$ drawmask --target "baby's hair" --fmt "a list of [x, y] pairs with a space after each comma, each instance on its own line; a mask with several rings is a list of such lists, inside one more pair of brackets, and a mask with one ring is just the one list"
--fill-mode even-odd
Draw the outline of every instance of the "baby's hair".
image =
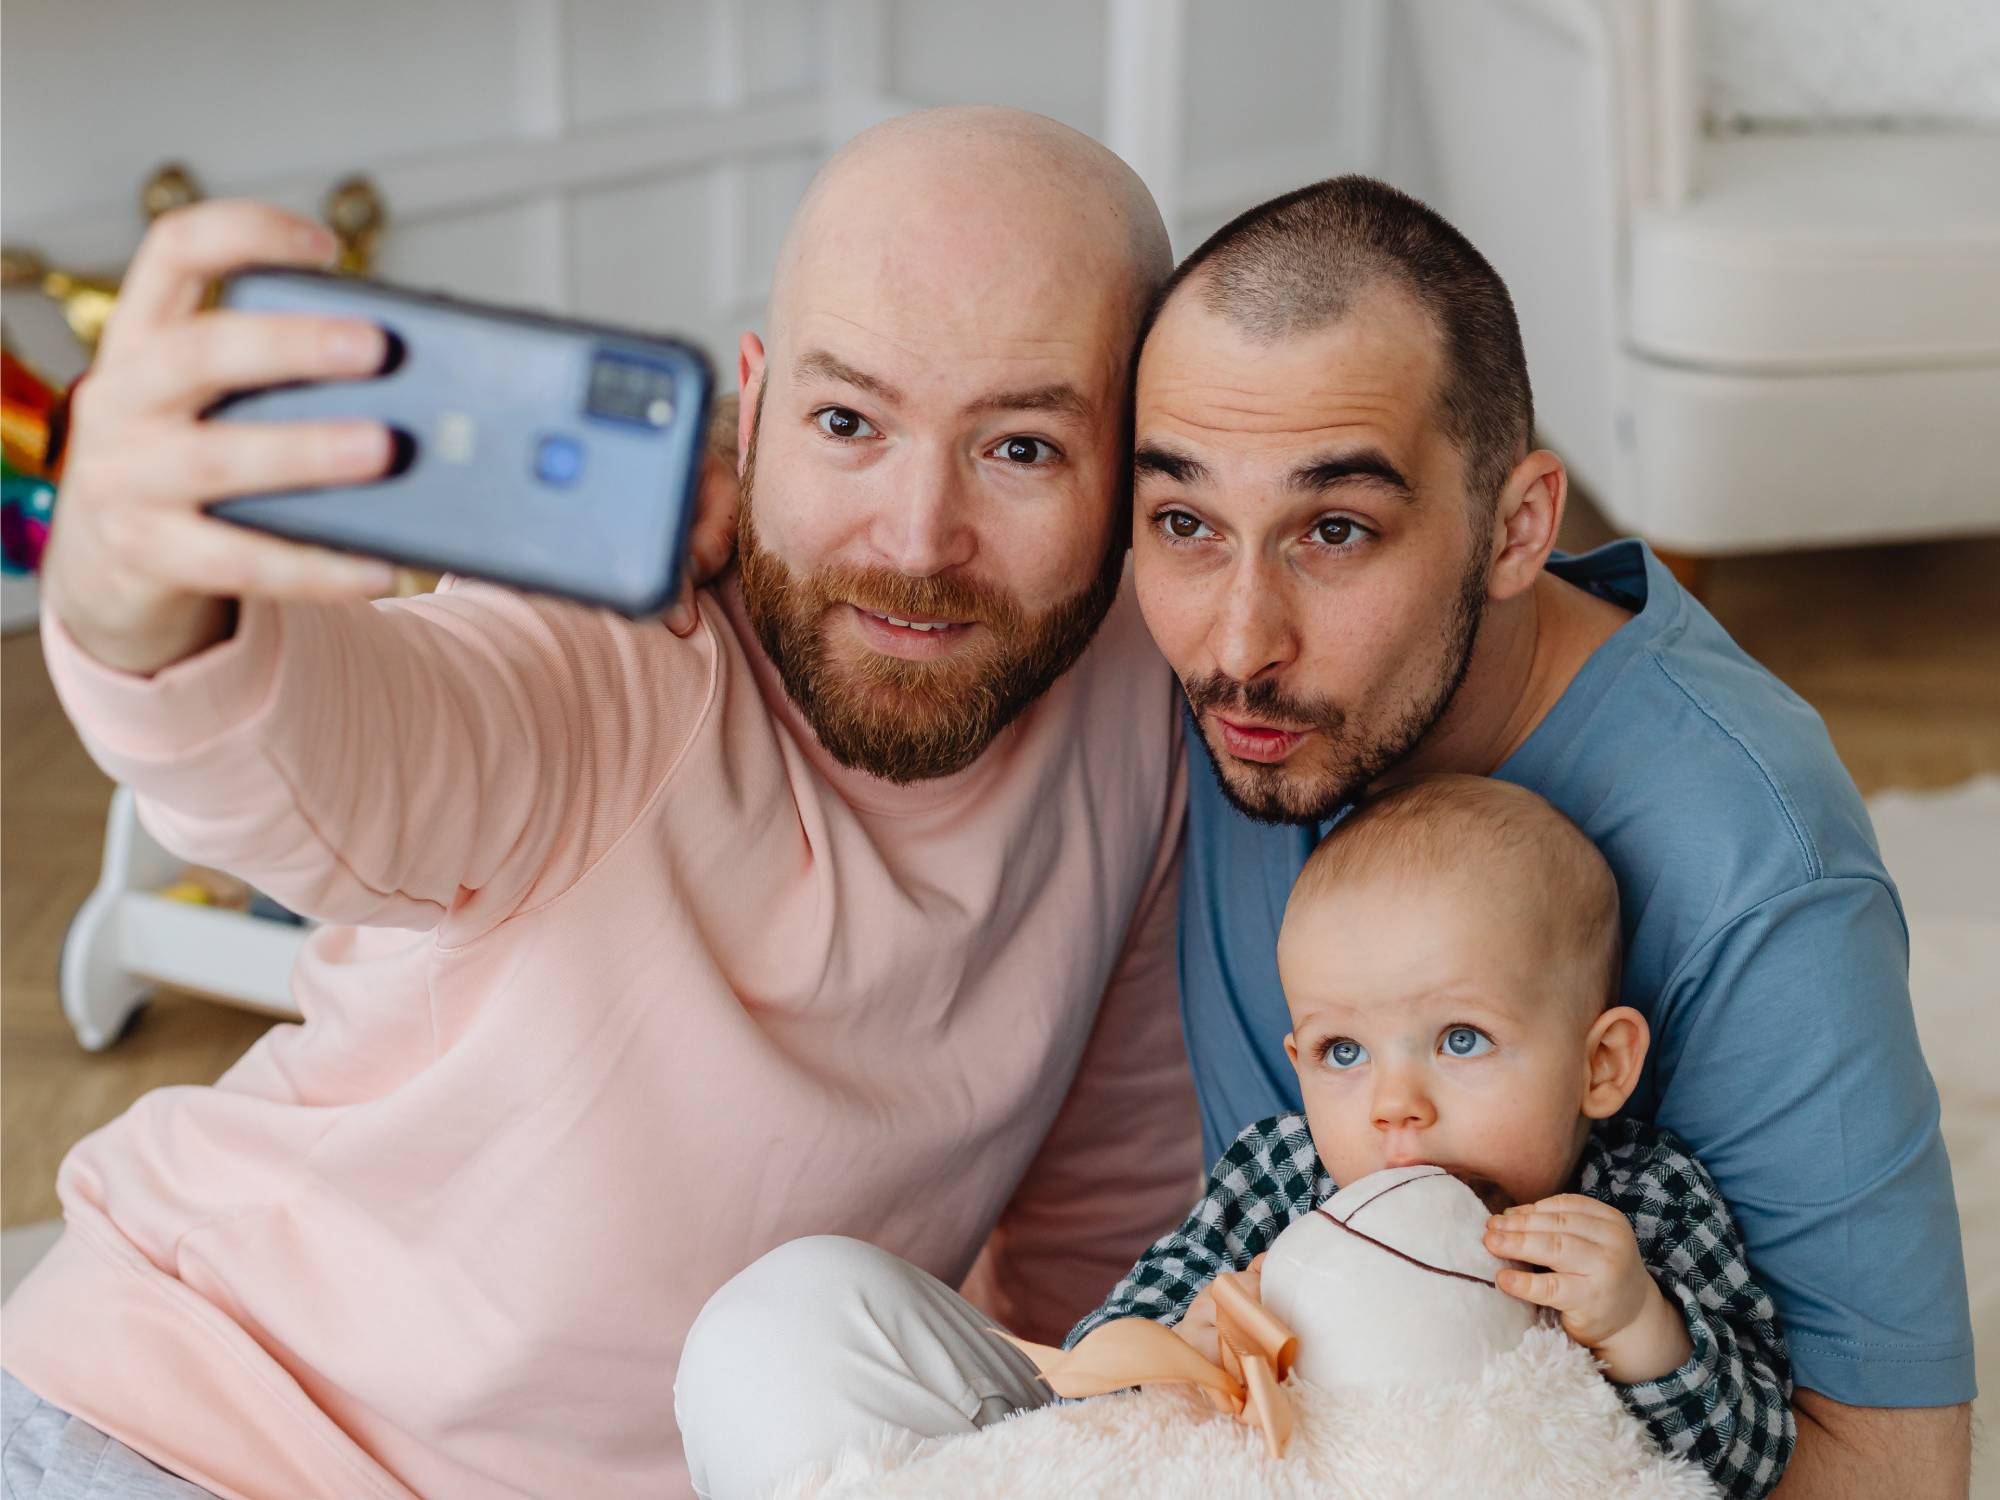
[[1326, 897], [1342, 884], [1392, 873], [1442, 876], [1483, 864], [1537, 899], [1549, 915], [1551, 933], [1602, 978], [1594, 987], [1599, 1009], [1619, 1001], [1622, 977], [1622, 937], [1616, 881], [1602, 853], [1565, 815], [1540, 796], [1514, 783], [1465, 774], [1431, 774], [1398, 784], [1362, 799], [1317, 846], [1296, 882], [1287, 912]]

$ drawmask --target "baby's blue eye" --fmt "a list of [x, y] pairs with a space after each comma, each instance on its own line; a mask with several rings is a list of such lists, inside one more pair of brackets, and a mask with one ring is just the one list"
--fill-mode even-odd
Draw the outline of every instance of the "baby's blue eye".
[[1323, 1059], [1337, 1069], [1349, 1069], [1368, 1059], [1366, 1049], [1351, 1040], [1343, 1038], [1334, 1040], [1325, 1050]]
[[1493, 1049], [1494, 1044], [1490, 1038], [1475, 1027], [1461, 1025], [1450, 1028], [1444, 1033], [1441, 1043], [1443, 1051], [1455, 1057], [1466, 1057], [1477, 1056]]

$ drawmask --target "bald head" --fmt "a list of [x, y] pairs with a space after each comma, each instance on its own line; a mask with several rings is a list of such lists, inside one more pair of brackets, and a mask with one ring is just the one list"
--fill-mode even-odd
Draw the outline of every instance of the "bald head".
[[1133, 170], [1098, 142], [1045, 116], [1001, 106], [971, 106], [916, 111], [871, 127], [842, 146], [812, 180], [782, 244], [772, 286], [768, 338], [781, 343], [802, 299], [818, 297], [831, 279], [862, 284], [917, 310], [955, 315], [940, 293], [989, 284], [994, 297], [960, 296], [956, 317], [977, 318], [1001, 296], [1041, 293], [1060, 281], [1119, 318], [1128, 340], [1172, 266], [1169, 238], [1149, 192]]

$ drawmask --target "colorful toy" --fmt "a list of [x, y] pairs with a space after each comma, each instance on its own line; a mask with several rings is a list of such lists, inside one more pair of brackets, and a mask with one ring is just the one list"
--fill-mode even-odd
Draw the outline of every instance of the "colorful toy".
[[12, 574], [36, 572], [46, 545], [53, 511], [67, 421], [67, 393], [55, 389], [9, 351], [0, 348], [0, 566]]

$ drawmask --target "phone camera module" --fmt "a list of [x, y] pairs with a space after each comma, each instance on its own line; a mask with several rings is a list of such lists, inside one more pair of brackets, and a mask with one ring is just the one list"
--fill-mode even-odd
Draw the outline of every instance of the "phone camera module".
[[670, 426], [676, 411], [676, 378], [673, 369], [633, 356], [600, 351], [592, 360], [585, 411], [589, 417], [662, 430]]

